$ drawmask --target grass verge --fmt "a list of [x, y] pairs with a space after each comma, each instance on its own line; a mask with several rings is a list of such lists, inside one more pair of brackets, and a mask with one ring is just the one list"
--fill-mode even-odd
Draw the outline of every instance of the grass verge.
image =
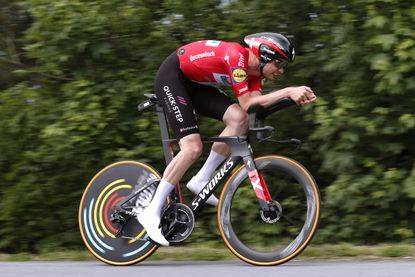
[[[340, 244], [336, 245], [312, 245], [306, 248], [297, 258], [302, 260], [313, 259], [352, 259], [374, 259], [397, 258], [415, 259], [415, 245], [411, 244], [384, 244], [371, 246], [363, 245]], [[190, 245], [164, 248], [164, 247], [159, 248], [147, 261], [158, 261], [162, 260], [173, 261], [191, 261], [189, 260], [202, 261], [235, 260], [236, 258], [225, 246], [220, 244], [212, 246], [200, 245]], [[54, 251], [52, 252], [47, 252], [37, 255], [28, 253], [8, 254], [0, 254], [0, 261], [96, 261], [96, 258], [91, 255], [88, 251]]]

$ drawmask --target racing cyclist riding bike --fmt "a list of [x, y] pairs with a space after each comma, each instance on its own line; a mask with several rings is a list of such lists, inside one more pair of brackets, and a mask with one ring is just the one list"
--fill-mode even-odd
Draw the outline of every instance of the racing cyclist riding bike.
[[[249, 35], [243, 39], [250, 48], [245, 48], [238, 43], [209, 40], [198, 41], [182, 46], [165, 59], [158, 71], [155, 83], [155, 91], [158, 99], [166, 113], [168, 121], [176, 137], [179, 141], [180, 151], [167, 166], [151, 203], [138, 217], [139, 222], [146, 230], [150, 238], [157, 243], [164, 246], [170, 245], [162, 233], [160, 227], [161, 214], [165, 200], [191, 165], [196, 162], [202, 152], [202, 142], [195, 113], [212, 118], [223, 121], [226, 126], [219, 136], [235, 136], [242, 135], [248, 130], [248, 108], [254, 105], [261, 105], [267, 107], [284, 98], [289, 98], [302, 106], [313, 102], [317, 99], [312, 89], [306, 86], [294, 87], [289, 87], [266, 94], [262, 94], [262, 80], [267, 79], [273, 81], [279, 76], [283, 75], [285, 67], [294, 60], [295, 52], [289, 40], [282, 34], [266, 32]], [[230, 149], [225, 143], [215, 142], [205, 163], [198, 173], [187, 183], [187, 188], [196, 194], [205, 186], [214, 171], [227, 157], [230, 153]], [[222, 85], [231, 85], [239, 103], [235, 102], [216, 87]], [[207, 203], [214, 206], [218, 205], [218, 199], [212, 194]]]

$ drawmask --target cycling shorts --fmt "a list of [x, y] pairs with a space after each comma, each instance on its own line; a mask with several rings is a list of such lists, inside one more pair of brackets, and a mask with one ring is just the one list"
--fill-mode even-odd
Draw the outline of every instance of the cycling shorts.
[[232, 99], [215, 87], [199, 84], [191, 81], [182, 73], [177, 55], [177, 51], [175, 51], [162, 63], [157, 74], [155, 85], [155, 92], [159, 101], [163, 108], [167, 117], [169, 124], [178, 140], [190, 134], [199, 133], [199, 129], [196, 116], [198, 114], [222, 121], [225, 113], [229, 106], [235, 103]]

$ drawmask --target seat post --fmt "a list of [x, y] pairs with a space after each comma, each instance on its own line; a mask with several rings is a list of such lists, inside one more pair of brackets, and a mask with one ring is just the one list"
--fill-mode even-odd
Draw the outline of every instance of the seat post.
[[162, 106], [158, 103], [157, 106], [157, 112], [159, 123], [162, 141], [163, 150], [166, 164], [167, 165], [170, 163], [173, 158], [170, 147], [171, 144], [170, 139], [170, 135], [169, 135], [167, 119]]

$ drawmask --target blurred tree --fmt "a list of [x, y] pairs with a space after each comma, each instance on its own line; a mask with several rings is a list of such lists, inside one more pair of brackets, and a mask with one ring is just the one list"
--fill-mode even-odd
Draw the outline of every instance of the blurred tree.
[[[161, 151], [157, 142], [150, 139], [158, 132], [153, 118], [145, 117], [138, 118], [135, 109], [140, 93], [152, 87], [154, 71], [164, 55], [156, 52], [166, 47], [158, 30], [160, 16], [150, 10], [157, 10], [158, 1], [130, 1], [121, 5], [116, 1], [33, 1], [20, 1], [22, 9], [31, 15], [33, 23], [19, 40], [24, 42], [24, 58], [31, 61], [32, 66], [19, 70], [19, 74], [38, 77], [34, 80], [22, 83], [6, 90], [0, 96], [1, 141], [2, 165], [0, 171], [3, 199], [0, 206], [1, 236], [0, 248], [9, 251], [38, 251], [47, 245], [60, 246], [80, 244], [76, 212], [83, 189], [96, 171], [105, 165], [116, 160], [140, 157], [144, 160], [160, 159]], [[156, 127], [148, 132], [142, 132], [150, 126]]]
[[0, 89], [4, 89], [12, 85], [18, 81], [17, 77], [11, 73], [14, 69], [24, 68], [25, 66], [22, 60], [22, 54], [23, 50], [20, 48], [23, 46], [20, 40], [22, 33], [30, 25], [28, 14], [25, 13], [25, 10], [20, 8], [18, 1], [9, 1], [1, 0], [0, 3]]
[[335, 179], [325, 191], [325, 214], [321, 233], [323, 239], [356, 241], [361, 243], [408, 239], [414, 237], [415, 222], [411, 219], [415, 210], [413, 173], [415, 148], [413, 143], [415, 132], [414, 96], [413, 91], [415, 84], [413, 77], [415, 72], [415, 35], [413, 31], [415, 4], [407, 1], [355, 1], [346, 3], [339, 1], [326, 2], [320, 1], [312, 1], [315, 6], [315, 16], [310, 29], [316, 36], [309, 44], [311, 48], [316, 42], [325, 44], [325, 48], [309, 60], [308, 72], [316, 81], [316, 87], [321, 97], [314, 114], [308, 117], [317, 125], [310, 138], [316, 142], [316, 151], [322, 160], [321, 171], [332, 175]]
[[[307, 142], [303, 150], [293, 156], [311, 169], [324, 192], [325, 208], [318, 239], [322, 241], [345, 241], [368, 242], [414, 239], [414, 222], [410, 220], [415, 210], [415, 177], [413, 140], [415, 123], [414, 106], [414, 34], [411, 28], [414, 24], [415, 4], [397, 0], [373, 1], [353, 0], [345, 4], [340, 1], [302, 0], [281, 3], [277, 1], [239, 0], [224, 1], [136, 0], [121, 1], [109, 0], [55, 0], [0, 1], [0, 154], [0, 237], [0, 251], [38, 251], [49, 248], [81, 245], [77, 224], [77, 210], [82, 191], [95, 172], [107, 164], [122, 159], [132, 159], [150, 162], [163, 172], [163, 161], [156, 118], [154, 113], [137, 114], [135, 107], [144, 92], [152, 91], [154, 77], [161, 62], [179, 45], [199, 39], [217, 39], [242, 42], [245, 34], [263, 31], [276, 31], [285, 34], [294, 42], [298, 55], [295, 63], [287, 68], [285, 77], [276, 84], [266, 84], [266, 90], [274, 90], [289, 85], [310, 85], [320, 97], [317, 104], [304, 109], [290, 109], [272, 117], [270, 124], [278, 127], [279, 137], [297, 136]], [[209, 226], [209, 232], [201, 231], [190, 240], [207, 240], [217, 237], [215, 209], [203, 211], [201, 225]], [[204, 135], [216, 135], [222, 126], [212, 120], [202, 119], [201, 126]], [[276, 145], [260, 145], [258, 153], [276, 153]], [[196, 170], [196, 166], [189, 171], [187, 178]]]

